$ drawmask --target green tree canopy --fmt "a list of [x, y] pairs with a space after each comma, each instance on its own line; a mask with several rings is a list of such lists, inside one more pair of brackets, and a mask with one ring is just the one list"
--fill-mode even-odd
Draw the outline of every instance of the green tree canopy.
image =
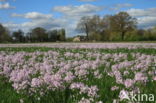
[[45, 29], [41, 27], [37, 27], [33, 29], [32, 32], [32, 38], [36, 41], [42, 42], [47, 40], [48, 36], [48, 34], [47, 34]]
[[11, 41], [11, 38], [9, 34], [9, 30], [6, 28], [1, 24], [0, 25], [0, 42], [7, 42]]
[[119, 12], [119, 13], [115, 15], [110, 17], [110, 23], [111, 31], [117, 32], [121, 33], [121, 39], [124, 40], [125, 34], [129, 31], [131, 31], [135, 29], [136, 27], [137, 21], [136, 23], [136, 18], [131, 17], [127, 12]]

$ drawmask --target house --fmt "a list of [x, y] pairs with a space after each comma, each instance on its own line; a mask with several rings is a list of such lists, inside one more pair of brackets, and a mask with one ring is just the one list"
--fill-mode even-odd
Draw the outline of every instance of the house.
[[73, 41], [75, 42], [75, 41], [79, 42], [82, 41], [86, 41], [87, 39], [87, 37], [82, 35], [77, 35], [79, 36], [74, 37]]
[[73, 42], [80, 42], [80, 38], [78, 37], [74, 37]]

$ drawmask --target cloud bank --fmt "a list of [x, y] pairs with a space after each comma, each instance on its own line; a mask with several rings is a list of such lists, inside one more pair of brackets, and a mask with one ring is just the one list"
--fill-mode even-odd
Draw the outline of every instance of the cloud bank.
[[130, 8], [127, 12], [132, 16], [137, 18], [138, 22], [138, 26], [141, 28], [150, 28], [154, 26], [156, 26], [156, 8], [141, 9], [137, 9], [133, 8], [131, 10]]
[[15, 9], [15, 7], [10, 5], [9, 3], [2, 3], [4, 4], [0, 4], [0, 9]]

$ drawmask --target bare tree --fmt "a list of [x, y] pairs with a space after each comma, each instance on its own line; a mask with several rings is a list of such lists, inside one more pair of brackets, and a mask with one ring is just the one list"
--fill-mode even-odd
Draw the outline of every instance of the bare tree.
[[90, 32], [89, 28], [90, 24], [89, 25], [90, 21], [89, 23], [90, 19], [89, 21], [90, 18], [86, 16], [85, 16], [83, 17], [82, 17], [77, 25], [77, 26], [76, 30], [80, 32], [85, 32], [87, 37], [87, 40], [89, 40], [89, 32]]

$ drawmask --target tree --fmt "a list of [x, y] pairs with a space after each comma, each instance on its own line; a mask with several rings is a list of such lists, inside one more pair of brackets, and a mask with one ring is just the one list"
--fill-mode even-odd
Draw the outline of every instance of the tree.
[[92, 16], [94, 17], [90, 17], [88, 21], [89, 23], [90, 32], [98, 32], [102, 31], [103, 27], [100, 25], [102, 22], [100, 18], [100, 16], [96, 15]]
[[24, 42], [25, 37], [24, 36], [24, 32], [21, 30], [20, 30], [13, 32], [13, 35], [12, 36], [14, 41], [17, 42]]
[[0, 25], [0, 42], [7, 42], [11, 41], [11, 38], [9, 34], [9, 30], [6, 28], [1, 24]]
[[91, 34], [90, 32], [89, 38], [90, 40], [99, 41], [101, 40], [101, 35], [94, 32], [92, 32]]
[[144, 35], [144, 39], [147, 40], [156, 40], [156, 27], [152, 27], [154, 28], [150, 28], [146, 30], [145, 29]]
[[0, 40], [2, 43], [2, 36], [3, 36], [5, 32], [5, 27], [4, 29], [3, 25], [0, 24]]
[[79, 30], [81, 32], [85, 32], [87, 36], [87, 40], [101, 40], [101, 36], [104, 31], [105, 23], [104, 25], [103, 19], [100, 18], [100, 16], [96, 15], [92, 16], [93, 17], [89, 16], [91, 17], [86, 17], [86, 16], [81, 18], [78, 24], [77, 25], [77, 30]]
[[58, 29], [58, 34], [60, 42], [61, 41], [65, 41], [66, 37], [65, 29], [60, 29], [59, 31]]
[[99, 17], [101, 16], [95, 15], [89, 18], [89, 31], [90, 29], [89, 35], [89, 39], [92, 40], [96, 40], [100, 41], [101, 39], [101, 34], [103, 33], [104, 29], [104, 25], [102, 24], [104, 24], [101, 18]]
[[37, 27], [33, 29], [32, 32], [32, 37], [34, 41], [39, 41], [40, 42], [47, 41], [48, 37], [48, 34], [47, 34], [45, 29], [40, 27]]
[[145, 30], [143, 29], [137, 29], [136, 32], [137, 30], [136, 34], [136, 36], [137, 34], [139, 39], [137, 40], [145, 40]]
[[51, 30], [53, 31], [49, 31], [48, 34], [48, 40], [52, 42], [56, 42], [58, 38], [57, 36], [58, 32], [57, 30]]
[[66, 40], [66, 36], [65, 29], [59, 29], [57, 30], [56, 28], [55, 30], [49, 31], [48, 34], [48, 40], [53, 42], [60, 41], [65, 41]]
[[136, 18], [131, 17], [127, 12], [119, 12], [119, 13], [115, 15], [110, 17], [110, 25], [111, 31], [116, 32], [120, 32], [121, 34], [121, 40], [124, 40], [125, 34], [129, 31], [131, 31], [136, 28]]
[[83, 17], [82, 17], [77, 25], [77, 26], [76, 30], [80, 32], [85, 32], [87, 37], [87, 40], [89, 40], [89, 31], [90, 33], [89, 26], [90, 26], [89, 21], [89, 17], [85, 16]]
[[101, 20], [101, 23], [100, 24], [101, 28], [100, 33], [101, 31], [100, 35], [101, 33], [101, 39], [102, 41], [106, 41], [110, 40], [111, 36], [110, 23], [110, 17], [112, 16], [109, 15], [104, 16]]
[[151, 31], [153, 39], [154, 40], [156, 40], [156, 26], [152, 28]]

